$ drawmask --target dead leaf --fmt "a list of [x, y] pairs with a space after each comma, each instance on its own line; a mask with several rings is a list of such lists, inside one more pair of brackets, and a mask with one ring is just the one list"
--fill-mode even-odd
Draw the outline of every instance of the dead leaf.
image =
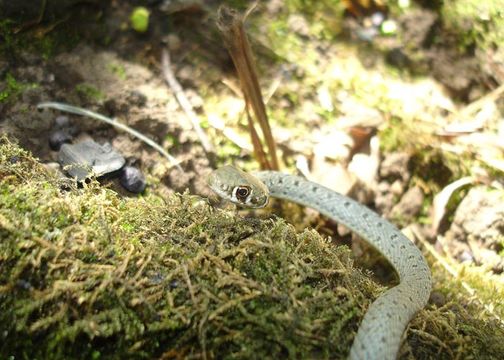
[[433, 232], [437, 234], [441, 222], [446, 214], [446, 207], [450, 199], [455, 192], [463, 187], [474, 183], [474, 179], [471, 177], [464, 177], [453, 182], [448, 185], [440, 192], [435, 196], [433, 202], [432, 225]]

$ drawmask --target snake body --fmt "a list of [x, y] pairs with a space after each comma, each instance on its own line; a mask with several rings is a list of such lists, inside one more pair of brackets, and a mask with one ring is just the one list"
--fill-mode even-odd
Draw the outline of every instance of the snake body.
[[242, 206], [257, 208], [266, 206], [269, 196], [288, 200], [317, 210], [326, 216], [350, 229], [375, 248], [389, 261], [398, 274], [400, 281], [398, 285], [387, 290], [371, 304], [362, 321], [350, 351], [349, 359], [396, 359], [403, 334], [413, 316], [426, 305], [430, 295], [432, 284], [430, 270], [426, 261], [420, 250], [393, 225], [366, 207], [351, 199], [323, 186], [300, 177], [273, 171], [263, 171], [249, 174], [231, 166], [224, 166], [214, 171], [208, 178], [209, 185], [216, 193], [225, 199]]

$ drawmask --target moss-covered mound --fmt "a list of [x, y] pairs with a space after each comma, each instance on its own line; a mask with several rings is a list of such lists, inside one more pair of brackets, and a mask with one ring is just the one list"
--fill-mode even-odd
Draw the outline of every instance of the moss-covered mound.
[[168, 358], [201, 357], [214, 358], [330, 358], [346, 356], [365, 308], [380, 289], [358, 270], [353, 269], [348, 249], [333, 246], [313, 231], [296, 234], [291, 226], [281, 221], [261, 221], [237, 218], [224, 211], [215, 211], [202, 199], [187, 194], [164, 199], [151, 195], [135, 199], [121, 199], [116, 193], [93, 182], [80, 188], [53, 177], [31, 156], [3, 138], [0, 144], [0, 358], [30, 359], [159, 357]]
[[[348, 248], [334, 246], [313, 231], [296, 234], [292, 227], [281, 220], [267, 221], [240, 218], [224, 211], [215, 211], [201, 198], [188, 195], [179, 195], [164, 199], [152, 194], [133, 199], [122, 199], [114, 192], [93, 181], [82, 188], [52, 175], [26, 152], [4, 138], [0, 138], [0, 359], [44, 359], [205, 358], [209, 359], [300, 358], [345, 358], [365, 309], [381, 290], [365, 274], [353, 268]], [[481, 317], [481, 308], [468, 301], [461, 306], [449, 301], [439, 308], [431, 304], [413, 319], [401, 351], [401, 359], [465, 359], [500, 359], [504, 351], [504, 332], [502, 324]], [[460, 294], [456, 285], [447, 281], [441, 270], [434, 266], [437, 292]]]

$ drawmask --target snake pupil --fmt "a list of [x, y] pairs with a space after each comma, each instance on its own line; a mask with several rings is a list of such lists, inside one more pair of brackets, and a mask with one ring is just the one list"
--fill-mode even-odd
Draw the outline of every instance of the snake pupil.
[[238, 187], [236, 191], [236, 196], [239, 200], [243, 201], [246, 199], [250, 192], [250, 190], [248, 187], [240, 186], [242, 187]]

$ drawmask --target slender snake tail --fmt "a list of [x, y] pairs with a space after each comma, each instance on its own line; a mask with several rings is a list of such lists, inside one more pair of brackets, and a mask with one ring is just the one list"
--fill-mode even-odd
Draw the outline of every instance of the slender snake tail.
[[309, 181], [303, 178], [271, 171], [254, 172], [253, 176], [231, 166], [225, 166], [213, 172], [209, 178], [209, 184], [213, 190], [223, 197], [237, 204], [253, 207], [266, 206], [268, 193], [274, 197], [289, 200], [314, 209], [350, 229], [378, 250], [391, 264], [400, 277], [400, 284], [387, 290], [372, 303], [362, 321], [355, 338], [349, 355], [349, 359], [374, 359], [378, 360], [395, 359], [398, 353], [403, 333], [413, 316], [426, 305], [430, 295], [432, 284], [430, 270], [426, 261], [420, 250], [393, 225], [366, 207], [347, 197], [337, 193], [321, 185]]

